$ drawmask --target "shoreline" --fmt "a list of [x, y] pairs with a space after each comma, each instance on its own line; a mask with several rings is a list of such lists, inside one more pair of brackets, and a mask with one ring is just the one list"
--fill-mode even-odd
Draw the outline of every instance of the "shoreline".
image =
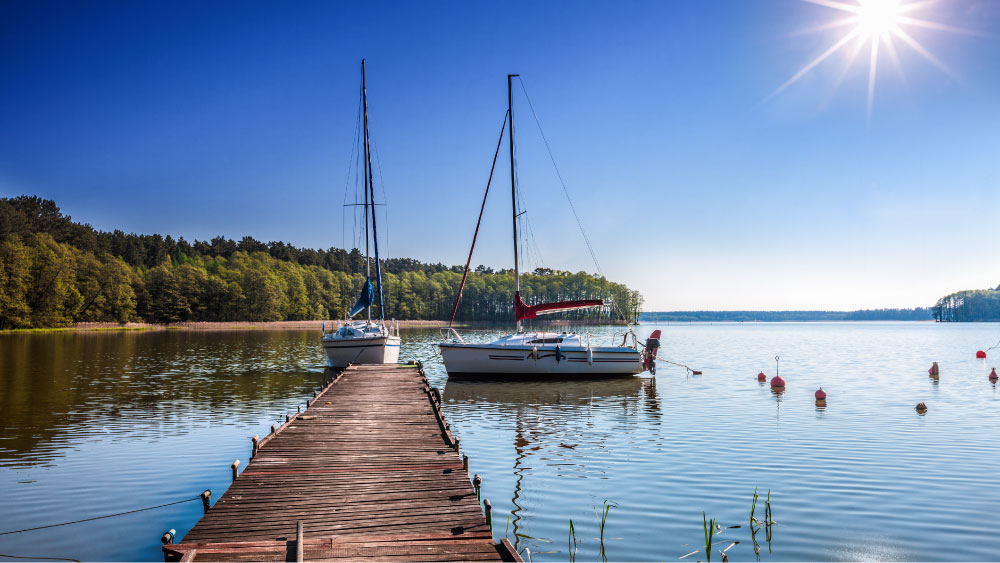
[[[338, 320], [308, 320], [306, 321], [285, 321], [251, 322], [247, 321], [217, 322], [204, 321], [163, 324], [137, 322], [123, 323], [84, 322], [65, 327], [14, 329], [0, 330], [1, 334], [64, 332], [138, 331], [188, 330], [193, 331], [275, 330], [295, 330], [320, 329], [323, 322], [330, 326], [336, 326]], [[426, 320], [397, 320], [398, 326], [403, 329], [428, 328], [447, 328], [448, 321]], [[582, 321], [552, 320], [533, 323], [545, 327], [593, 325], [594, 326], [617, 325], [613, 323], [603, 322], [597, 323]], [[455, 322], [455, 328], [498, 327], [511, 325], [510, 323], [486, 321]]]

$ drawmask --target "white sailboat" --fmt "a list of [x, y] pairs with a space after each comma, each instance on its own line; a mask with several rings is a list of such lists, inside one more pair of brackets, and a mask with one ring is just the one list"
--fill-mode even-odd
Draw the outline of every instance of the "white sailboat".
[[[360, 297], [349, 313], [348, 318], [352, 318], [363, 310], [368, 314], [366, 319], [338, 323], [337, 329], [327, 334], [325, 325], [322, 326], [322, 345], [329, 367], [342, 368], [352, 364], [377, 364], [398, 362], [401, 341], [398, 326], [393, 322], [387, 325], [384, 318], [384, 304], [379, 256], [372, 167], [371, 161], [365, 76], [365, 61], [362, 59], [362, 97], [364, 112], [364, 177], [365, 199], [364, 203], [365, 221], [366, 280]], [[379, 318], [372, 319], [372, 307], [375, 302], [375, 290], [372, 284], [370, 274], [369, 241], [370, 237], [374, 242], [376, 281], [378, 290]], [[369, 234], [369, 212], [371, 229]]]
[[[621, 345], [595, 346], [579, 334], [562, 332], [522, 331], [522, 320], [536, 318], [537, 315], [605, 305], [603, 300], [584, 300], [537, 304], [532, 306], [525, 304], [520, 295], [520, 282], [517, 225], [518, 211], [514, 153], [512, 79], [515, 75], [508, 75], [508, 109], [505, 124], [510, 126], [509, 134], [514, 253], [515, 293], [514, 297], [516, 333], [503, 336], [490, 343], [467, 343], [449, 324], [449, 330], [453, 338], [438, 345], [449, 377], [516, 376], [621, 376], [638, 374], [644, 370], [643, 355], [639, 352], [634, 333], [629, 330]], [[466, 277], [463, 278], [452, 316], [453, 323]], [[471, 249], [465, 271], [467, 276], [472, 254]], [[478, 223], [473, 239], [473, 250], [479, 227]], [[480, 222], [485, 204], [485, 195], [480, 212]], [[631, 346], [625, 341], [630, 333], [632, 337]], [[497, 150], [498, 155], [503, 136], [503, 128]]]

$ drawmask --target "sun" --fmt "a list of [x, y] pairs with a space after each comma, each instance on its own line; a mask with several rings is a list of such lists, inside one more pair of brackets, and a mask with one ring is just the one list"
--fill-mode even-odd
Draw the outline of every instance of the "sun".
[[901, 13], [899, 2], [895, 0], [868, 0], [860, 3], [857, 13], [857, 23], [860, 33], [870, 38], [875, 37], [887, 37], [890, 32], [900, 24]]
[[897, 42], [902, 43], [948, 75], [954, 77], [953, 73], [915, 38], [912, 32], [913, 28], [960, 33], [972, 33], [967, 30], [933, 21], [926, 13], [934, 4], [935, 0], [801, 0], [805, 2], [838, 11], [839, 16], [806, 32], [815, 32], [837, 29], [846, 29], [843, 35], [822, 53], [806, 65], [768, 96], [765, 101], [772, 99], [834, 54], [847, 48], [848, 66], [852, 65], [862, 49], [868, 45], [867, 119], [870, 124], [874, 100], [874, 94], [879, 60], [883, 51], [901, 74], [902, 69], [896, 47]]

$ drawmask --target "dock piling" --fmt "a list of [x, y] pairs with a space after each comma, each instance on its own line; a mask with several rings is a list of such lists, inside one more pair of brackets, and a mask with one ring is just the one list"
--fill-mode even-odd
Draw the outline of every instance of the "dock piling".
[[251, 438], [252, 442], [252, 448], [251, 459], [256, 456], [259, 449], [259, 435], [255, 435]]
[[302, 562], [305, 560], [304, 555], [304, 527], [303, 522], [301, 520], [297, 521], [296, 542], [296, 562]]
[[210, 500], [212, 492], [210, 489], [206, 489], [200, 496], [203, 504], [203, 508], [205, 513], [207, 513], [211, 507]]
[[[476, 475], [474, 491], [468, 471], [469, 461], [450, 432], [434, 395], [413, 366], [389, 365], [352, 366], [339, 373], [317, 396], [325, 406], [306, 408], [274, 427], [269, 435], [253, 437], [254, 455], [242, 468], [238, 459], [231, 464], [233, 482], [212, 506], [210, 490], [201, 496], [205, 513], [182, 539], [166, 534], [163, 554], [167, 561], [230, 561], [377, 560], [394, 563], [423, 560], [520, 561], [510, 543], [496, 542], [492, 536], [492, 507], [482, 499], [482, 478]], [[305, 523], [309, 523], [311, 538], [305, 538]], [[301, 418], [309, 423], [289, 424]], [[337, 499], [351, 497], [346, 504]], [[415, 515], [409, 507], [420, 507]]]
[[477, 502], [481, 501], [481, 489], [482, 479], [479, 474], [475, 474], [473, 479], [473, 483], [474, 487], [477, 497]]
[[492, 511], [492, 507], [488, 498], [483, 501], [484, 510], [486, 519], [489, 525], [490, 534], [493, 535], [492, 517], [491, 513]]

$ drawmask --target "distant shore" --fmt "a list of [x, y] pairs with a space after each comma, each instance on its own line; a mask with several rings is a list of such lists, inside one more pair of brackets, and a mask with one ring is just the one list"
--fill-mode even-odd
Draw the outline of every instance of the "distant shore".
[[[338, 320], [307, 320], [299, 321], [248, 322], [244, 321], [224, 322], [187, 322], [164, 324], [133, 322], [121, 324], [117, 323], [85, 322], [66, 327], [31, 329], [0, 330], [0, 334], [9, 333], [33, 333], [75, 331], [86, 332], [109, 331], [149, 331], [172, 330], [213, 331], [253, 330], [295, 330], [314, 329], [318, 331], [324, 322], [328, 328], [337, 325]], [[448, 321], [430, 320], [396, 320], [397, 325], [404, 329], [423, 328], [443, 328], [448, 326]], [[532, 323], [541, 326], [576, 326], [594, 324], [585, 321], [551, 320]], [[471, 321], [469, 322], [456, 322], [455, 327], [474, 327], [507, 326], [513, 324], [482, 321]], [[605, 325], [610, 323], [602, 322], [597, 324]]]

